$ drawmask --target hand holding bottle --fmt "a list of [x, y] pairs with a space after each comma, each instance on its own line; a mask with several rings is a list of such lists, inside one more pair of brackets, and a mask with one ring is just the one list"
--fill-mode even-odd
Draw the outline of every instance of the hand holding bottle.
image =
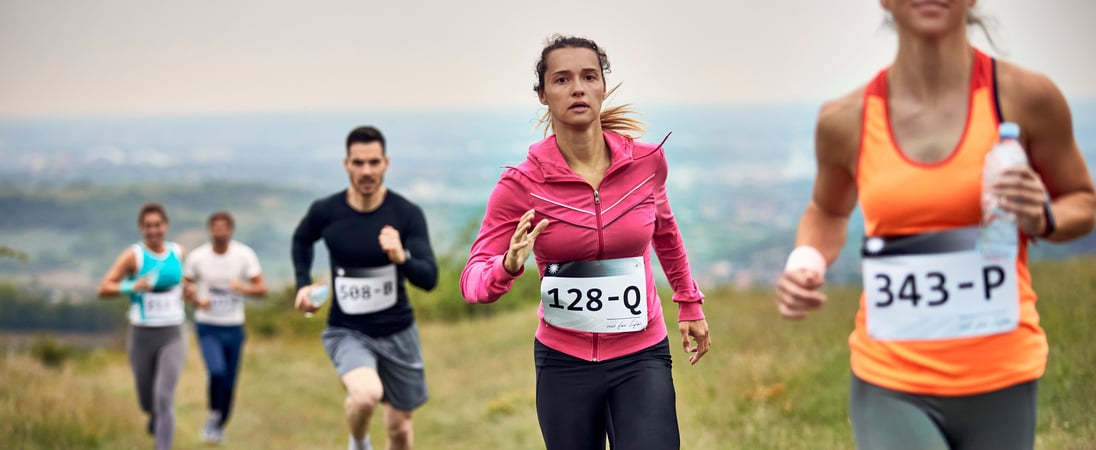
[[1047, 226], [1043, 205], [1048, 199], [1045, 187], [1039, 177], [1029, 165], [1025, 152], [1019, 141], [1020, 129], [1015, 123], [1001, 123], [999, 131], [1000, 140], [986, 156], [983, 172], [982, 212], [982, 235], [981, 242], [983, 254], [992, 258], [1013, 258], [1018, 252], [1018, 229], [1030, 236], [1042, 236]]
[[316, 284], [302, 287], [298, 292], [295, 299], [295, 309], [305, 312], [306, 317], [312, 317], [312, 314], [322, 306], [327, 301], [329, 290], [326, 284]]

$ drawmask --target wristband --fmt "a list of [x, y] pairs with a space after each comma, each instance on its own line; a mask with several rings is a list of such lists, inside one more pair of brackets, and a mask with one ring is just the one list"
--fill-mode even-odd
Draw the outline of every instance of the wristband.
[[1048, 195], [1045, 200], [1043, 206], [1043, 211], [1045, 222], [1045, 228], [1043, 232], [1039, 237], [1044, 239], [1053, 234], [1056, 229], [1056, 221], [1053, 214], [1051, 200]]
[[789, 255], [785, 267], [785, 273], [799, 269], [806, 269], [810, 271], [815, 272], [824, 278], [827, 266], [825, 258], [820, 251], [813, 247], [804, 245], [795, 248]]
[[127, 294], [131, 294], [134, 292], [135, 280], [127, 280], [119, 283], [119, 289], [120, 293]]

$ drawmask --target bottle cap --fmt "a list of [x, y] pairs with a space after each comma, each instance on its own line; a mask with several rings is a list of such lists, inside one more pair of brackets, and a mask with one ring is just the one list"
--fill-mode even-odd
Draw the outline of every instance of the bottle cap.
[[1004, 122], [999, 125], [999, 135], [1001, 139], [1017, 139], [1020, 134], [1020, 130], [1019, 126], [1015, 123], [1009, 122]]

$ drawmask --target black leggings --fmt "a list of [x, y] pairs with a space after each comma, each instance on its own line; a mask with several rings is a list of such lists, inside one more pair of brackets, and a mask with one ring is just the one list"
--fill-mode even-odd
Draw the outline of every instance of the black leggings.
[[857, 448], [865, 450], [1003, 450], [1032, 449], [1034, 445], [1036, 414], [1037, 384], [1034, 380], [983, 394], [953, 397], [909, 394], [879, 387], [853, 376], [850, 391], [850, 412]]
[[585, 361], [549, 348], [538, 341], [533, 344], [536, 372], [536, 401], [538, 418], [547, 450], [604, 450], [607, 436], [611, 448], [631, 450], [672, 450], [680, 447], [669, 345], [666, 340], [633, 354], [601, 362]]

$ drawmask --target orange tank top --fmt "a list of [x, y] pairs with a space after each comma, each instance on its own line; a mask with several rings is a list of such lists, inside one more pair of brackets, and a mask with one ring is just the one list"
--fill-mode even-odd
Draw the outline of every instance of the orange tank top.
[[[855, 179], [867, 237], [905, 235], [974, 226], [979, 223], [982, 168], [985, 155], [998, 140], [999, 109], [995, 90], [994, 60], [975, 49], [966, 127], [958, 145], [946, 159], [933, 163], [922, 163], [911, 160], [899, 149], [892, 133], [887, 104], [887, 70], [882, 71], [867, 85], [863, 109], [862, 132]], [[1016, 266], [1020, 307], [1019, 325], [1011, 331], [984, 336], [934, 340], [877, 340], [867, 334], [865, 296], [861, 296], [855, 329], [849, 338], [852, 371], [862, 380], [893, 390], [918, 394], [950, 396], [972, 395], [996, 390], [1040, 377], [1045, 369], [1048, 346], [1035, 306], [1036, 300], [1026, 262], [1026, 240], [1022, 236]]]

